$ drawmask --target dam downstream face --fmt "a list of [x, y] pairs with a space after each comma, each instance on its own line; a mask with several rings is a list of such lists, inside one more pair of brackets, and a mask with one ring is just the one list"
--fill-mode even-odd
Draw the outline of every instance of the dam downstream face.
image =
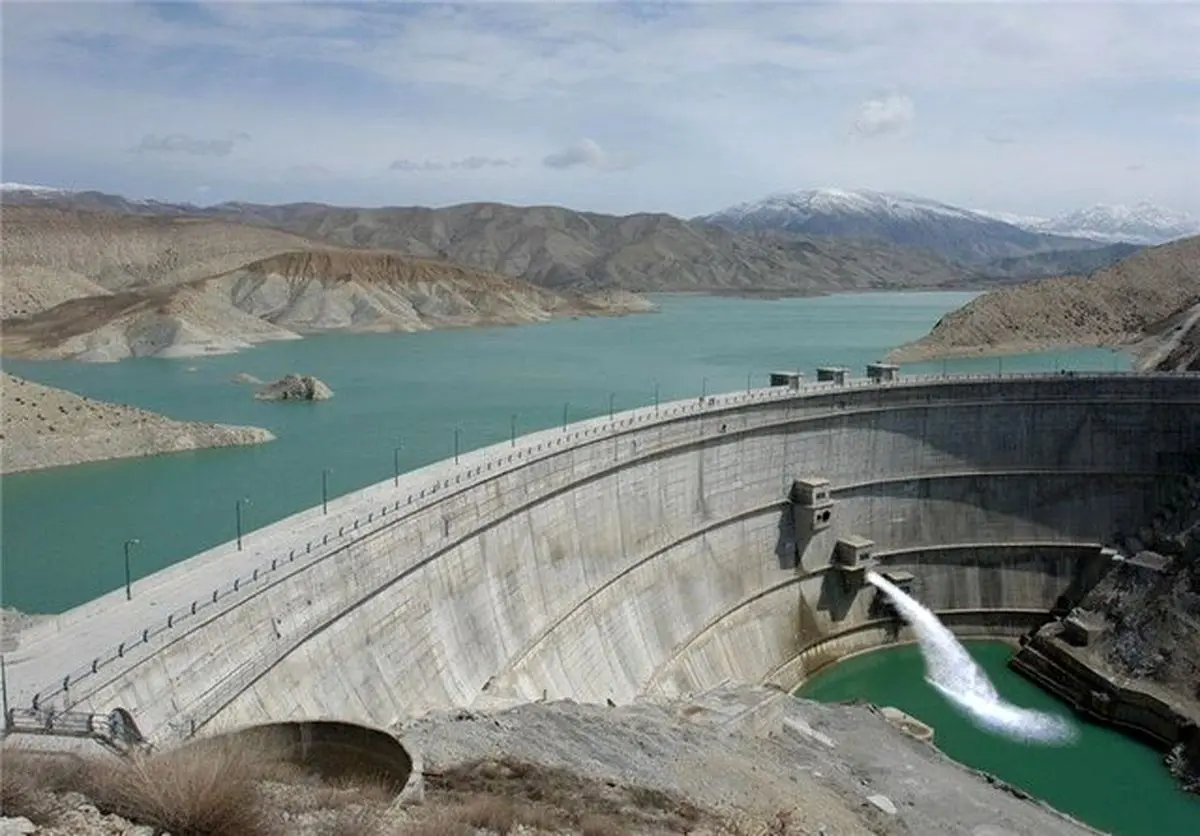
[[[1158, 508], [1158, 486], [1178, 476], [1185, 455], [1200, 446], [1200, 376], [1047, 376], [869, 381], [712, 396], [544, 431], [373, 487], [360, 519], [337, 519], [346, 536], [284, 554], [279, 571], [252, 578], [246, 556], [234, 551], [203, 558], [242, 572], [242, 587], [222, 578], [220, 597], [204, 597], [195, 619], [181, 600], [182, 619], [170, 624], [148, 597], [94, 602], [86, 613], [146, 613], [147, 625], [117, 625], [139, 638], [123, 648], [58, 648], [73, 673], [68, 685], [46, 693], [44, 705], [105, 711], [126, 706], [152, 740], [273, 721], [329, 717], [379, 728], [428, 709], [565, 698], [604, 704], [707, 690], [730, 680], [792, 687], [832, 658], [889, 641], [888, 622], [874, 613], [874, 597], [847, 563], [870, 553], [885, 572], [908, 575], [914, 596], [959, 635], [1019, 635], [1107, 561], [1098, 544], [1115, 529], [1132, 530]], [[25, 695], [30, 666], [10, 668], [10, 681]], [[65, 671], [54, 670], [32, 685], [63, 683]], [[324, 523], [319, 505], [308, 520], [312, 531]], [[67, 641], [62, 630], [47, 632], [47, 642]]]
[[[1000, 738], [977, 729], [924, 681], [924, 667], [919, 648], [913, 644], [880, 649], [849, 658], [820, 672], [795, 691], [798, 696], [823, 702], [858, 700], [897, 707], [935, 728], [935, 745], [953, 759], [1001, 778], [1096, 828], [1120, 836], [1183, 836], [1194, 833], [1200, 814], [1200, 798], [1181, 791], [1164, 766], [1160, 753], [1112, 729], [1074, 718], [1080, 733], [1075, 743], [1066, 747], [1032, 747]], [[1060, 702], [1006, 667], [1014, 649], [1003, 642], [969, 641], [963, 644], [992, 680], [1001, 696], [1025, 707], [1057, 713], [1067, 711]]]

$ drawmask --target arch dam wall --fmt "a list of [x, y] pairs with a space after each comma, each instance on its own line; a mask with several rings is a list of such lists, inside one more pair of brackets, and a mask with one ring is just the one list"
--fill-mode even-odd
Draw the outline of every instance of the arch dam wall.
[[[332, 718], [380, 727], [430, 708], [549, 697], [599, 701], [703, 690], [728, 680], [771, 681], [789, 689], [830, 659], [895, 638], [894, 623], [873, 608], [874, 588], [830, 565], [839, 539], [869, 538], [882, 571], [911, 571], [914, 594], [963, 635], [1014, 635], [1041, 621], [1058, 599], [1089, 584], [1108, 559], [1099, 547], [1114, 532], [1150, 521], [1162, 485], [1200, 445], [1200, 375], [1060, 375], [910, 379], [884, 383], [823, 384], [644, 409], [575, 426], [567, 444], [557, 428], [519, 441], [545, 440], [545, 453], [514, 461], [508, 443], [472, 455], [510, 460], [393, 521], [383, 520], [279, 579], [257, 586], [191, 629], [177, 631], [151, 649], [72, 688], [73, 708], [128, 708], [149, 738], [168, 739], [271, 721]], [[804, 511], [788, 501], [795, 478], [827, 478], [834, 505], [827, 529], [806, 532]]]

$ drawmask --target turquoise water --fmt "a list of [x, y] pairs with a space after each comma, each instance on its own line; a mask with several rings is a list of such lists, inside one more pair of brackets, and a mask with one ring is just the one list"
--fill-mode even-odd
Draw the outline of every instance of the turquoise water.
[[[279, 437], [267, 445], [106, 462], [4, 477], [2, 498], [0, 602], [29, 612], [57, 612], [123, 584], [123, 542], [136, 536], [142, 543], [133, 553], [133, 575], [137, 578], [235, 536], [235, 502], [246, 496], [245, 528], [259, 527], [321, 501], [321, 469], [330, 468], [330, 494], [335, 496], [392, 476], [394, 448], [398, 447], [403, 471], [452, 455], [457, 426], [463, 451], [507, 439], [513, 414], [520, 434], [561, 423], [565, 407], [571, 421], [606, 413], [611, 393], [616, 410], [653, 403], [656, 382], [663, 400], [745, 389], [750, 374], [754, 386], [764, 386], [768, 371], [842, 363], [857, 373], [896, 345], [921, 336], [942, 316], [976, 294], [943, 292], [860, 294], [770, 301], [694, 296], [656, 296], [662, 311], [653, 315], [557, 321], [531, 326], [376, 335], [330, 335], [263, 345], [236, 355], [175, 360], [143, 359], [105, 365], [5, 361], [7, 371], [93, 397], [129, 403], [179, 418], [263, 426]], [[951, 361], [949, 371], [1128, 368], [1128, 360], [1105, 349], [1006, 358]], [[290, 371], [313, 374], [330, 384], [336, 397], [318, 404], [255, 402], [250, 388], [230, 382], [239, 371], [272, 380]], [[905, 366], [905, 372], [942, 371], [941, 364]]]
[[[1092, 826], [1119, 836], [1189, 836], [1200, 831], [1200, 798], [1179, 790], [1154, 750], [1114, 730], [1075, 719], [1082, 733], [1075, 744], [1067, 747], [1036, 747], [1015, 743], [978, 730], [923, 680], [923, 663], [917, 645], [905, 645], [852, 657], [819, 674], [797, 692], [801, 696], [827, 702], [860, 700], [897, 707], [935, 728], [935, 744], [953, 759], [993, 774]], [[1014, 649], [1000, 642], [967, 642], [966, 647], [986, 671], [1002, 697], [1019, 705], [1073, 717], [1062, 703], [1006, 667]]]

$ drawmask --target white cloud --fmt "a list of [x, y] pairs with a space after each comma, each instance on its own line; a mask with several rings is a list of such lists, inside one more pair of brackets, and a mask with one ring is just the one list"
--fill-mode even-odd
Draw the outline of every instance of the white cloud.
[[[6, 6], [3, 157], [7, 177], [54, 180], [119, 190], [126, 181], [162, 196], [192, 194], [199, 183], [228, 198], [394, 202], [398, 182], [406, 200], [445, 203], [478, 200], [563, 204], [606, 211], [658, 210], [690, 215], [782, 188], [832, 183], [905, 190], [997, 210], [1050, 215], [1074, 201], [1132, 203], [1145, 198], [1199, 212], [1195, 92], [1200, 81], [1200, 4], [991, 3], [873, 4], [847, 3], [686, 3], [641, 8], [608, 3], [365, 4], [214, 3], [193, 21], [143, 4], [24, 4]], [[564, 171], [619, 171], [638, 161], [638, 175], [614, 190], [607, 178], [562, 176]], [[908, 133], [905, 142], [848, 142], [847, 123], [856, 139]], [[1130, 160], [1154, 160], [1154, 165], [1136, 173], [1124, 171]], [[412, 177], [379, 177], [393, 165]], [[230, 139], [244, 130], [254, 141]]]
[[635, 160], [628, 154], [614, 154], [605, 150], [595, 141], [589, 138], [585, 138], [561, 150], [548, 155], [543, 160], [543, 165], [552, 169], [564, 169], [584, 167], [606, 172], [622, 171], [633, 167]]
[[916, 116], [915, 105], [909, 97], [898, 93], [892, 93], [887, 95], [866, 100], [859, 107], [850, 129], [853, 134], [868, 138], [901, 132], [911, 126]]
[[177, 153], [195, 156], [205, 156], [224, 157], [230, 155], [237, 144], [248, 141], [251, 137], [242, 131], [223, 139], [200, 139], [181, 133], [172, 133], [163, 135], [145, 134], [137, 145], [129, 150], [134, 153]]
[[490, 168], [513, 168], [520, 164], [520, 159], [497, 158], [474, 155], [468, 157], [447, 161], [428, 159], [421, 160], [401, 159], [394, 160], [389, 166], [389, 170], [407, 173], [415, 173], [454, 170], [477, 171]]

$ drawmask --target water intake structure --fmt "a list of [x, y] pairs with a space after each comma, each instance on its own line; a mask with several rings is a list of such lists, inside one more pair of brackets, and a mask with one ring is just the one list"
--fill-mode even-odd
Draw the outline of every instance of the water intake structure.
[[1002, 699], [985, 673], [972, 658], [950, 630], [941, 623], [937, 616], [879, 574], [872, 571], [866, 574], [866, 580], [885, 593], [916, 634], [926, 669], [926, 680], [956, 708], [978, 726], [990, 732], [1028, 743], [1060, 745], [1072, 742], [1077, 734], [1075, 727], [1065, 718], [1016, 706]]

